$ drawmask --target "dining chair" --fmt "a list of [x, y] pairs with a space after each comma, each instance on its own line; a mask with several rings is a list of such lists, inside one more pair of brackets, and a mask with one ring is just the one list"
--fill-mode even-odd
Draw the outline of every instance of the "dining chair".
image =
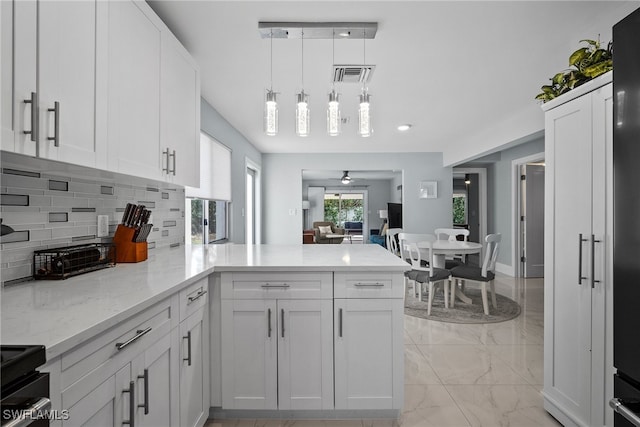
[[[427, 315], [431, 314], [432, 305], [435, 293], [441, 283], [443, 287], [445, 309], [449, 307], [449, 279], [451, 275], [450, 271], [445, 269], [435, 268], [433, 260], [433, 243], [437, 238], [433, 235], [427, 235], [427, 238], [419, 242], [413, 242], [408, 244], [408, 249], [412, 267], [412, 271], [416, 271], [414, 282], [420, 284], [420, 301], [423, 301], [422, 285], [426, 284], [428, 288], [428, 298]], [[422, 262], [421, 249], [418, 245], [423, 248], [428, 247], [428, 265], [424, 266]]]
[[[423, 241], [428, 240], [431, 235], [427, 234], [407, 233], [401, 231], [398, 235], [398, 245], [401, 259], [410, 264], [412, 264], [411, 258], [408, 250], [407, 245]], [[413, 269], [405, 273], [405, 284], [408, 285], [411, 281], [413, 285], [413, 293], [416, 298], [423, 292], [420, 284], [420, 291], [417, 291], [418, 285], [415, 280], [418, 271]], [[421, 265], [425, 267], [429, 265], [428, 260], [421, 260]]]
[[[458, 240], [457, 237], [462, 236], [464, 241], [468, 241], [468, 237], [470, 233], [469, 230], [461, 228], [437, 228], [435, 231], [437, 238], [441, 240]], [[466, 255], [462, 254], [458, 254], [445, 260], [445, 268], [451, 270], [451, 269], [466, 263]]]
[[400, 255], [398, 241], [396, 238], [397, 234], [403, 231], [401, 228], [390, 228], [392, 229], [387, 229], [385, 237], [387, 250], [388, 250], [395, 255], [399, 257]]
[[501, 233], [487, 235], [485, 239], [484, 258], [482, 267], [470, 266], [465, 264], [451, 269], [451, 276], [456, 282], [451, 289], [452, 293], [451, 306], [455, 306], [455, 298], [453, 294], [458, 281], [463, 280], [466, 282], [475, 282], [479, 284], [481, 288], [483, 307], [485, 315], [489, 315], [489, 310], [487, 290], [487, 284], [489, 284], [492, 299], [492, 303], [494, 310], [497, 306], [494, 281], [495, 275], [495, 267], [501, 240]]

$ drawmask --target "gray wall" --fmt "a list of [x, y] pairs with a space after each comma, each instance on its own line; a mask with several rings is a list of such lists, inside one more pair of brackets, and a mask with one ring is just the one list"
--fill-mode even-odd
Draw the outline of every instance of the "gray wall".
[[[326, 169], [330, 165], [331, 169], [342, 170], [396, 170], [403, 171], [403, 199], [404, 229], [410, 232], [432, 232], [436, 228], [449, 226], [451, 221], [452, 176], [451, 168], [442, 167], [442, 153], [380, 153], [358, 154], [345, 153], [329, 154], [263, 154], [263, 217], [264, 243], [277, 244], [295, 244], [301, 241], [302, 230], [301, 226], [302, 174], [303, 169], [319, 170]], [[419, 181], [438, 181], [438, 199], [418, 199]]]
[[[201, 99], [201, 130], [232, 150], [231, 161], [231, 186], [232, 201], [229, 206], [229, 241], [236, 243], [245, 243], [245, 227], [243, 213], [246, 202], [245, 158], [248, 158], [258, 165], [262, 165], [262, 154], [205, 100]], [[262, 203], [266, 204], [266, 199], [263, 198]]]
[[539, 153], [544, 153], [544, 137], [503, 151], [500, 160], [488, 166], [487, 171], [487, 191], [488, 195], [487, 206], [487, 223], [488, 233], [502, 233], [502, 239], [498, 262], [505, 265], [513, 267], [512, 260], [512, 229], [513, 225], [512, 200], [512, 184], [513, 178], [512, 161], [516, 159]]

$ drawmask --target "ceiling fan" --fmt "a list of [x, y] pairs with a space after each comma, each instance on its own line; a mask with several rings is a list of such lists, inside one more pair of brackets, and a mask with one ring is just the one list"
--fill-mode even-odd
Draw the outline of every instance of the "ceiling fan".
[[345, 170], [342, 177], [341, 178], [341, 183], [347, 185], [345, 184], [349, 184], [352, 182], [352, 178], [349, 176], [348, 171]]

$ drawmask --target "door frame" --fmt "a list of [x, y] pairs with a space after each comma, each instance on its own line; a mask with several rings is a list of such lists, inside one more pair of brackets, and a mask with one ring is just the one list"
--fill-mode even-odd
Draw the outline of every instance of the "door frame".
[[521, 211], [521, 202], [520, 167], [528, 163], [545, 161], [545, 153], [541, 152], [527, 156], [512, 160], [512, 218], [512, 258], [513, 276], [517, 278], [523, 277], [524, 272], [520, 261], [520, 257], [522, 241], [520, 234], [520, 218], [523, 213]]
[[261, 215], [261, 165], [260, 165], [249, 158], [245, 156], [245, 167], [244, 171], [245, 185], [244, 187], [245, 191], [245, 206], [242, 211], [244, 216], [245, 238], [245, 244], [247, 240], [247, 231], [249, 230], [248, 221], [249, 215], [247, 215], [246, 210], [247, 206], [249, 205], [248, 200], [249, 195], [246, 191], [247, 185], [247, 170], [250, 169], [254, 172], [254, 213], [253, 220], [255, 229], [254, 230], [255, 239], [254, 244], [261, 244], [261, 226], [262, 222]]
[[324, 194], [334, 194], [338, 193], [343, 194], [363, 194], [363, 231], [362, 229], [363, 243], [368, 242], [368, 222], [369, 200], [368, 188], [358, 188], [357, 185], [349, 188], [333, 187], [325, 187]]
[[[487, 234], [487, 168], [478, 168], [456, 167], [451, 172], [470, 174], [478, 174], [479, 180], [479, 209], [480, 213], [479, 236], [480, 244], [484, 245], [484, 241]], [[480, 264], [482, 262], [484, 254], [484, 246], [479, 255]]]

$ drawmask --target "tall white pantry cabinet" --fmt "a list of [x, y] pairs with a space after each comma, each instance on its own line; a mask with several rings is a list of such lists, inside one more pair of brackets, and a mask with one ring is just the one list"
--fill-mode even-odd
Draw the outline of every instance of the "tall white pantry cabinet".
[[612, 73], [607, 73], [544, 105], [545, 117], [545, 152], [546, 172], [545, 195], [545, 250], [544, 387], [543, 392], [545, 409], [566, 426], [594, 426], [613, 425], [612, 415], [606, 403], [612, 396], [613, 363], [612, 352], [612, 211], [613, 176], [612, 148], [613, 144], [613, 114]]

